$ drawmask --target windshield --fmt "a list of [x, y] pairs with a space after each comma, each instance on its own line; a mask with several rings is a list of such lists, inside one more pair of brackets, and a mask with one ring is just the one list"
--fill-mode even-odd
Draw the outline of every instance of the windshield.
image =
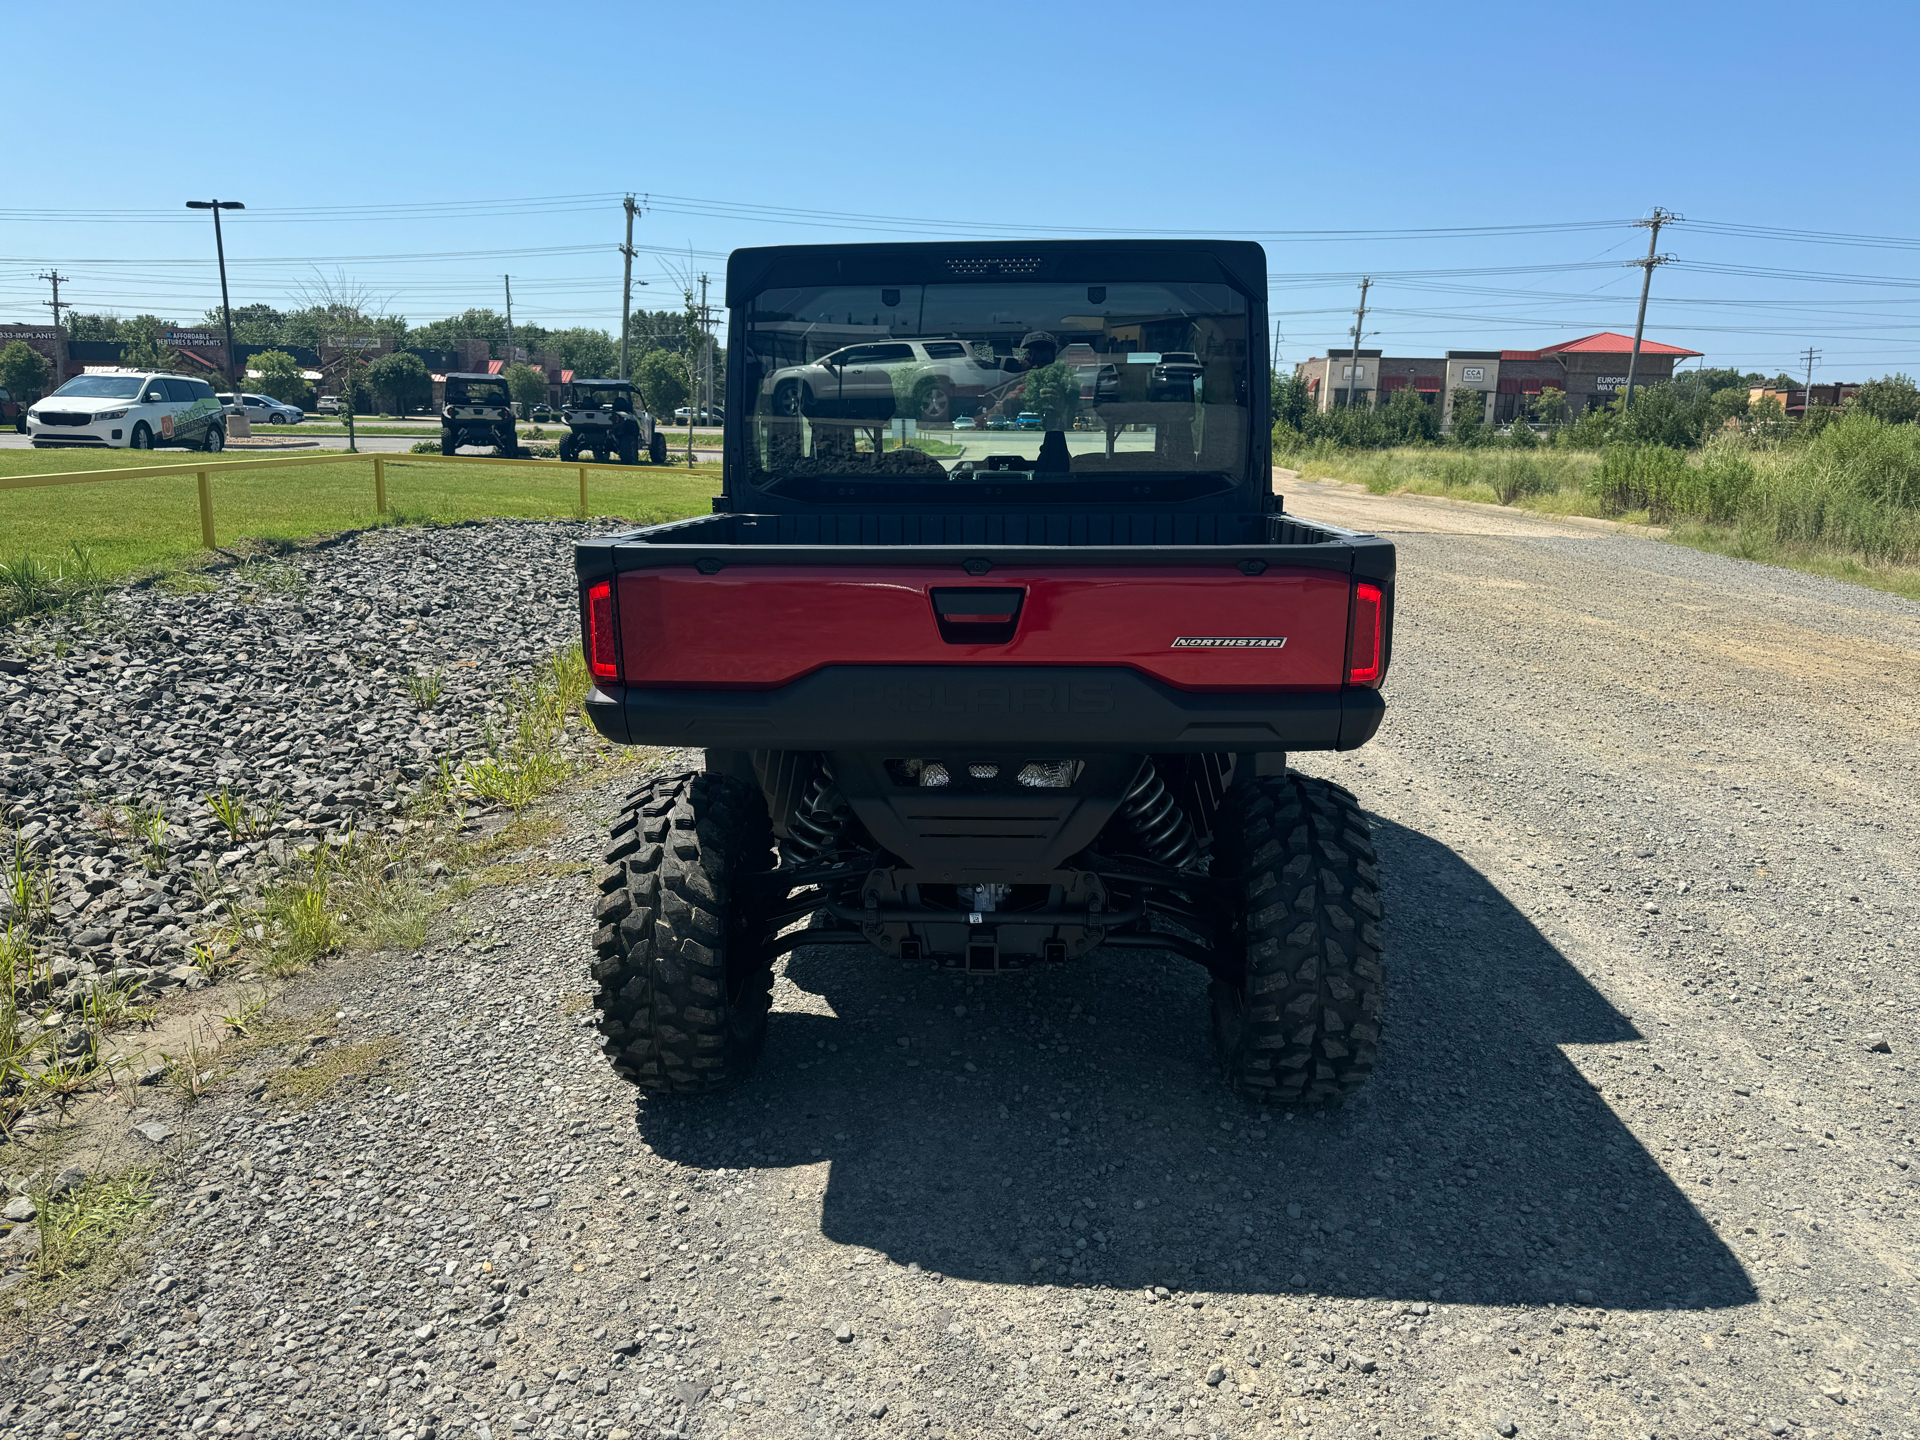
[[54, 392], [55, 396], [73, 398], [131, 399], [138, 395], [145, 381], [143, 376], [93, 376], [83, 375], [69, 381]]
[[446, 387], [447, 402], [452, 404], [505, 407], [509, 402], [509, 393], [505, 382], [469, 381], [450, 380]]
[[1065, 285], [997, 281], [981, 283], [788, 289], [764, 291], [749, 304], [745, 333], [746, 394], [754, 398], [747, 463], [751, 482], [797, 496], [809, 495], [815, 478], [880, 482], [985, 480], [1016, 485], [1112, 478], [1183, 480], [1189, 493], [1230, 487], [1242, 477], [1248, 442], [1247, 318], [1244, 297], [1225, 284], [1131, 282]]
[[575, 387], [573, 404], [576, 408], [597, 410], [602, 409], [631, 410], [635, 408], [629, 391], [619, 387], [595, 387], [589, 388]]

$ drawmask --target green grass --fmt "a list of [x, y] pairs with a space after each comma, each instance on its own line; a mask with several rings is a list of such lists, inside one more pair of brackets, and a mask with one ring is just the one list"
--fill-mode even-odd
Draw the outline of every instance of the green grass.
[[[73, 569], [76, 545], [89, 558], [95, 583], [178, 566], [202, 556], [195, 485], [191, 474], [0, 492], [0, 561], [12, 566], [23, 560], [47, 570]], [[216, 538], [222, 549], [245, 549], [244, 540], [297, 541], [324, 533], [377, 525], [370, 458], [332, 463], [264, 470], [239, 458], [210, 461]], [[385, 468], [391, 523], [444, 523], [487, 518], [555, 518], [575, 513], [578, 473], [570, 466], [537, 462], [512, 467], [419, 461], [407, 456], [385, 456]], [[653, 523], [706, 513], [719, 487], [718, 466], [588, 472], [590, 512]], [[196, 461], [189, 453], [98, 451], [0, 451], [0, 478]]]
[[[1453, 450], [1444, 448], [1346, 449], [1321, 441], [1275, 459], [1309, 479], [1324, 477], [1361, 483], [1375, 494], [1429, 494], [1555, 515], [1580, 515], [1667, 526], [1666, 540], [1689, 547], [1855, 583], [1913, 599], [1921, 597], [1921, 570], [1917, 570], [1915, 509], [1899, 498], [1902, 463], [1912, 470], [1912, 457], [1894, 452], [1911, 442], [1914, 427], [1836, 428], [1833, 435], [1796, 449], [1755, 449], [1719, 440], [1699, 452], [1632, 452], [1623, 446], [1606, 453], [1543, 448]], [[1865, 466], [1846, 448], [1851, 441], [1856, 451], [1888, 451]], [[1867, 483], [1847, 472], [1850, 463], [1870, 477]], [[1876, 482], [1890, 493], [1886, 498], [1871, 491]]]

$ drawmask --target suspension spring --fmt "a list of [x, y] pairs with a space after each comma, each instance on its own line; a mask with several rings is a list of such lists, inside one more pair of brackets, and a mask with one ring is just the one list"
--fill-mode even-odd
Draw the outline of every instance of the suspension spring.
[[835, 782], [830, 769], [824, 761], [804, 789], [793, 819], [789, 823], [790, 834], [781, 846], [784, 862], [790, 865], [818, 863], [832, 858], [838, 850], [852, 815]]
[[1121, 814], [1136, 833], [1148, 857], [1172, 871], [1190, 866], [1199, 856], [1199, 844], [1191, 821], [1168, 792], [1151, 757], [1145, 757], [1120, 804]]

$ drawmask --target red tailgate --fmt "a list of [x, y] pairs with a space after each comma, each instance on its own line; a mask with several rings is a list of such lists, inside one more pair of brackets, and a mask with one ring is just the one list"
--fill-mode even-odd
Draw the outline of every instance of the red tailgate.
[[[1181, 689], [1237, 691], [1334, 689], [1342, 685], [1349, 602], [1348, 577], [1327, 571], [1273, 569], [1253, 577], [1226, 566], [1091, 569], [1045, 574], [1003, 569], [976, 580], [944, 567], [829, 569], [805, 566], [734, 566], [712, 576], [684, 569], [631, 571], [619, 575], [618, 615], [627, 684], [648, 687], [775, 688], [829, 665], [916, 665], [961, 663], [1126, 665]], [[948, 637], [1004, 634], [1010, 592], [1019, 592], [1009, 640], [982, 644]], [[984, 591], [977, 617], [953, 593], [972, 588]]]

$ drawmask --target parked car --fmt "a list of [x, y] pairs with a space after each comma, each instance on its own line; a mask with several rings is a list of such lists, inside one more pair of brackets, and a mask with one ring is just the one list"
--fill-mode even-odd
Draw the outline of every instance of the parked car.
[[136, 371], [84, 375], [72, 378], [51, 395], [33, 404], [26, 417], [34, 448], [90, 447], [148, 449], [158, 446], [179, 446], [216, 452], [225, 447], [225, 411], [208, 382], [164, 373]]
[[1043, 416], [1038, 413], [1030, 412], [1020, 412], [1017, 417], [1015, 428], [1019, 430], [1043, 430], [1045, 425]]
[[341, 409], [339, 398], [333, 395], [319, 396], [316, 407], [318, 414], [338, 415]]
[[237, 405], [233, 393], [219, 393], [217, 397], [227, 412], [243, 414], [250, 424], [297, 424], [304, 420], [305, 412], [301, 409], [269, 397], [242, 392]]
[[555, 411], [548, 403], [537, 403], [531, 407], [528, 418], [533, 422], [552, 421], [556, 419]]
[[676, 424], [685, 425], [691, 422], [698, 425], [717, 425], [724, 424], [724, 407], [715, 407], [710, 410], [702, 409], [696, 414], [694, 407], [682, 406], [673, 413]]
[[1108, 404], [1119, 400], [1121, 383], [1119, 368], [1111, 363], [1076, 365], [1075, 373], [1080, 385], [1080, 397], [1083, 402], [1095, 405]]
[[897, 414], [896, 373], [910, 367], [933, 383], [916, 385], [915, 419], [922, 423], [946, 422], [959, 403], [976, 406], [989, 397], [998, 401], [1024, 366], [981, 355], [963, 341], [945, 338], [895, 340], [846, 346], [808, 364], [778, 369], [762, 383], [764, 404], [774, 415], [886, 420]]
[[1190, 352], [1169, 351], [1163, 353], [1150, 372], [1147, 387], [1148, 401], [1189, 401], [1198, 399], [1204, 368], [1197, 354]]
[[27, 432], [26, 412], [27, 408], [26, 404], [15, 400], [5, 387], [0, 387], [0, 424], [11, 423], [16, 431], [23, 434]]
[[985, 429], [992, 431], [1007, 431], [1015, 428], [1015, 421], [1004, 414], [996, 412], [986, 415]]

